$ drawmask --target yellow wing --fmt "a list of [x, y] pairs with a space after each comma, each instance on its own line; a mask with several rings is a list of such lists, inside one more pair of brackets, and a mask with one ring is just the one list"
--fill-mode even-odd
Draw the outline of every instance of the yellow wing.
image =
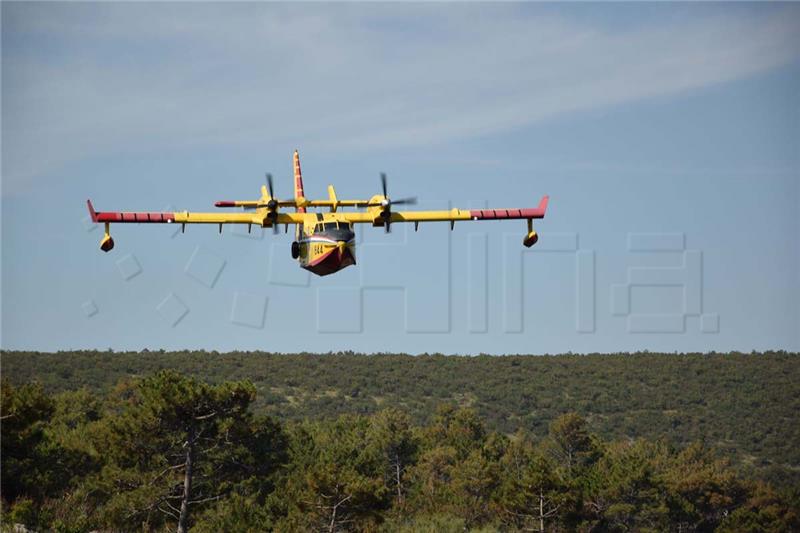
[[[369, 223], [380, 226], [388, 219], [389, 223], [412, 222], [427, 222], [450, 221], [521, 219], [539, 219], [544, 218], [550, 196], [543, 196], [537, 208], [527, 208], [515, 209], [511, 208], [466, 210], [455, 208], [448, 210], [414, 211], [392, 211], [377, 207], [373, 207], [364, 212], [340, 213], [338, 217], [352, 223]], [[369, 203], [374, 205], [374, 201], [370, 200]]]
[[[271, 219], [268, 208], [259, 208], [250, 213], [222, 213], [200, 212], [101, 212], [95, 211], [91, 201], [87, 201], [89, 212], [93, 222], [98, 223], [168, 223], [191, 224], [243, 224], [260, 225], [266, 227], [271, 226]], [[278, 213], [277, 224], [293, 224], [302, 223], [304, 215], [300, 213]]]
[[[528, 230], [523, 242], [526, 247], [530, 247], [538, 241], [538, 236], [533, 227], [532, 220], [544, 218], [549, 200], [549, 196], [543, 196], [537, 208], [507, 209], [489, 209], [467, 210], [455, 208], [448, 210], [416, 211], [392, 211], [386, 207], [369, 207], [366, 212], [340, 213], [338, 217], [352, 223], [369, 223], [375, 226], [382, 226], [388, 228], [393, 223], [413, 222], [417, 228], [420, 222], [434, 222], [449, 221], [452, 228], [456, 221], [526, 219], [528, 224]], [[368, 203], [375, 205], [375, 198]]]
[[87, 200], [88, 211], [93, 222], [105, 224], [105, 233], [100, 246], [103, 251], [110, 251], [114, 245], [109, 228], [111, 223], [174, 223], [181, 224], [184, 229], [186, 224], [218, 224], [221, 232], [223, 224], [246, 224], [250, 227], [254, 225], [264, 227], [283, 224], [302, 224], [306, 215], [301, 213], [280, 213], [272, 214], [268, 208], [260, 207], [251, 212], [237, 213], [229, 213], [179, 212], [99, 212], [94, 209], [91, 201]]
[[[421, 222], [433, 222], [450, 221], [452, 226], [457, 221], [519, 219], [527, 219], [528, 231], [523, 241], [524, 246], [532, 246], [539, 238], [533, 229], [532, 220], [544, 218], [549, 198], [544, 195], [537, 208], [464, 210], [460, 209], [421, 211], [391, 211], [390, 205], [382, 205], [383, 197], [376, 196], [369, 200], [338, 200], [329, 186], [330, 200], [315, 200], [274, 201], [273, 207], [268, 205], [272, 199], [264, 188], [261, 201], [221, 201], [216, 203], [216, 207], [239, 207], [252, 208], [251, 212], [236, 213], [184, 212], [96, 212], [91, 202], [87, 200], [88, 209], [93, 222], [105, 224], [105, 231], [100, 248], [107, 252], [115, 246], [109, 229], [111, 223], [178, 223], [184, 228], [186, 224], [218, 224], [221, 233], [223, 224], [245, 224], [249, 226], [272, 227], [283, 224], [300, 224], [318, 219], [315, 215], [301, 212], [294, 213], [276, 212], [279, 206], [308, 207], [329, 207], [337, 220], [353, 223], [368, 223], [374, 226], [389, 228], [393, 223], [414, 222], [416, 227]], [[367, 207], [365, 212], [336, 212], [337, 208], [342, 206]]]

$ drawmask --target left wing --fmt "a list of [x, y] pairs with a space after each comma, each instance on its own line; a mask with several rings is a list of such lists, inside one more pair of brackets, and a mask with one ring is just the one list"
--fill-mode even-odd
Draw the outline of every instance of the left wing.
[[518, 219], [544, 219], [549, 197], [545, 195], [541, 200], [539, 206], [535, 208], [509, 209], [487, 209], [469, 210], [453, 209], [449, 211], [405, 211], [393, 212], [391, 222], [415, 222], [430, 221], [483, 220]]
[[[390, 223], [403, 222], [423, 222], [515, 219], [540, 219], [544, 218], [549, 200], [549, 196], [543, 196], [537, 208], [505, 209], [489, 209], [465, 210], [454, 208], [450, 210], [415, 211], [390, 211]], [[341, 214], [350, 222], [357, 223], [376, 223], [380, 226], [386, 218], [384, 214], [388, 211], [378, 208], [374, 208], [364, 212], [350, 212]]]
[[452, 228], [456, 221], [489, 220], [524, 219], [528, 220], [528, 233], [523, 241], [524, 245], [529, 247], [537, 242], [538, 237], [533, 228], [532, 219], [544, 219], [550, 196], [543, 196], [538, 206], [534, 208], [508, 209], [488, 209], [466, 210], [454, 208], [450, 210], [416, 211], [393, 211], [389, 209], [377, 207], [369, 208], [366, 212], [342, 213], [341, 216], [351, 223], [370, 223], [374, 226], [383, 226], [387, 228], [393, 223], [414, 222], [416, 229], [420, 222], [433, 222], [450, 221]]

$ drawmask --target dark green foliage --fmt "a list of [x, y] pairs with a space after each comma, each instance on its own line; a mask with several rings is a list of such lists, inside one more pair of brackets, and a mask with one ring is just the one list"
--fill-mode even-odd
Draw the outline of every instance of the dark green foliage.
[[575, 411], [587, 418], [594, 432], [606, 439], [636, 438], [665, 439], [671, 444], [684, 446], [693, 441], [703, 441], [725, 452], [740, 471], [780, 486], [800, 486], [800, 374], [800, 358], [795, 354], [774, 351], [761, 354], [646, 354], [477, 357], [337, 354], [323, 355], [291, 355], [250, 352], [219, 353], [202, 351], [121, 353], [84, 351], [49, 354], [33, 352], [2, 352], [2, 373], [18, 386], [38, 380], [49, 394], [85, 387], [104, 393], [123, 380], [169, 368], [212, 382], [248, 379], [257, 389], [254, 411], [283, 419], [330, 418], [349, 413], [369, 414], [391, 406], [407, 411], [415, 424], [430, 422], [439, 404], [450, 403], [474, 408], [489, 429], [509, 434], [521, 428], [541, 438], [547, 435], [550, 423], [561, 413]]
[[602, 530], [619, 531], [661, 531], [670, 529], [670, 512], [664, 488], [663, 474], [671, 453], [664, 444], [638, 440], [633, 442], [618, 442], [607, 446], [602, 457], [586, 474], [584, 482], [584, 507], [585, 523]]
[[495, 500], [502, 521], [508, 528], [522, 530], [532, 530], [549, 529], [552, 522], [572, 525], [572, 519], [579, 501], [580, 487], [574, 485], [564, 476], [559, 474], [557, 464], [521, 434], [515, 437], [500, 460], [501, 482], [495, 494]]
[[[797, 426], [797, 369], [796, 356], [785, 354], [732, 356], [738, 367], [722, 356], [635, 356], [467, 358], [388, 356], [287, 356], [256, 354], [178, 354], [144, 354], [138, 366], [132, 355], [87, 353], [68, 355], [3, 353], [2, 421], [3, 524], [21, 523], [43, 530], [174, 531], [185, 502], [184, 528], [200, 531], [746, 531], [800, 531], [800, 493], [792, 485]], [[767, 447], [750, 433], [766, 427], [780, 435]], [[736, 403], [736, 417], [724, 420], [713, 410]], [[188, 367], [190, 374], [161, 369], [149, 372], [150, 365]], [[769, 471], [779, 485], [758, 481], [753, 473]], [[599, 409], [578, 400], [588, 395], [608, 403]], [[765, 398], [779, 396], [773, 387], [783, 387], [783, 399], [765, 408]], [[99, 384], [83, 381], [98, 370], [107, 379]], [[674, 377], [657, 374], [667, 368], [685, 381], [674, 389]], [[35, 376], [47, 385], [11, 385]], [[76, 370], [64, 374], [61, 359], [74, 360]], [[193, 466], [190, 491], [185, 490], [189, 455]], [[255, 382], [222, 380], [243, 377], [246, 371], [259, 379]], [[630, 382], [638, 377], [649, 385], [635, 392]], [[704, 376], [702, 395], [691, 377]], [[659, 434], [661, 415], [673, 421]], [[760, 456], [747, 446], [749, 441], [761, 446]], [[258, 401], [263, 388], [271, 402]]]
[[68, 443], [59, 427], [63, 402], [54, 400], [45, 394], [41, 386], [37, 384], [26, 385], [16, 388], [4, 379], [2, 385], [2, 435], [0, 455], [2, 459], [2, 496], [10, 502], [22, 494], [40, 503], [44, 498], [60, 493], [72, 484], [73, 477], [84, 475], [93, 468], [91, 457], [81, 449]]
[[281, 443], [286, 443], [277, 426], [269, 420], [255, 421], [249, 407], [255, 396], [255, 388], [248, 382], [228, 382], [214, 386], [182, 376], [172, 371], [163, 371], [136, 383], [132, 390], [123, 390], [111, 403], [111, 412], [94, 431], [96, 447], [103, 450], [105, 465], [94, 481], [94, 491], [104, 495], [103, 512], [109, 527], [125, 523], [155, 526], [176, 521], [189, 524], [189, 508], [206, 506], [225, 497], [240, 485], [247, 484], [267, 492], [271, 491], [271, 474], [283, 460]]
[[572, 477], [578, 475], [596, 460], [598, 453], [598, 445], [589, 433], [586, 421], [582, 416], [572, 412], [555, 419], [550, 425], [547, 443], [547, 449], [557, 463], [565, 472], [567, 477]]
[[2, 458], [2, 495], [11, 501], [24, 494], [40, 500], [44, 496], [49, 484], [45, 481], [50, 475], [49, 466], [51, 443], [46, 438], [44, 428], [54, 410], [53, 401], [43, 393], [41, 385], [26, 385], [16, 388], [4, 379], [2, 383], [2, 412], [0, 420], [2, 430], [0, 454]]
[[383, 475], [384, 487], [391, 492], [396, 509], [402, 509], [407, 496], [408, 474], [407, 469], [415, 463], [420, 445], [419, 439], [414, 433], [410, 417], [404, 412], [391, 408], [379, 412], [371, 418], [370, 427], [368, 431], [367, 442], [375, 448]]
[[274, 518], [275, 513], [256, 498], [233, 493], [227, 498], [218, 502], [204, 510], [196, 519], [192, 531], [199, 533], [215, 533], [232, 531], [244, 533], [250, 533], [269, 531], [275, 528]]
[[733, 511], [728, 517], [724, 518], [718, 531], [726, 533], [775, 533], [800, 530], [800, 498], [796, 488], [792, 495], [780, 497], [771, 487], [762, 483], [757, 483], [748, 490], [749, 497], [744, 505]]

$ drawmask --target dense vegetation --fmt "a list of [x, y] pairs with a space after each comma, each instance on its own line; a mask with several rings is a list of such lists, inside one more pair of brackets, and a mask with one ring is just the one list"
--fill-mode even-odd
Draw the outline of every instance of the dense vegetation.
[[39, 381], [50, 394], [86, 387], [104, 395], [120, 381], [170, 368], [211, 383], [249, 379], [258, 392], [252, 408], [258, 414], [268, 414], [279, 420], [332, 419], [342, 414], [369, 414], [391, 406], [407, 412], [415, 424], [429, 424], [438, 405], [446, 402], [475, 409], [490, 430], [510, 435], [521, 429], [540, 439], [547, 434], [549, 424], [559, 415], [573, 411], [582, 415], [601, 438], [616, 440], [643, 437], [681, 447], [700, 440], [730, 458], [737, 470], [747, 477], [764, 479], [779, 487], [800, 486], [800, 357], [784, 352], [757, 354], [647, 354], [478, 357], [334, 354], [323, 355], [295, 354], [188, 352], [81, 352], [47, 354], [31, 352], [3, 352], [2, 374], [16, 384]]
[[2, 492], [3, 530], [14, 524], [65, 531], [322, 531], [423, 532], [500, 531], [664, 531], [779, 532], [800, 530], [800, 492], [745, 479], [702, 442], [676, 448], [663, 440], [633, 439], [610, 441], [596, 436], [583, 416], [570, 412], [554, 418], [541, 438], [522, 428], [510, 435], [490, 430], [474, 409], [442, 403], [424, 425], [415, 425], [405, 411], [390, 407], [369, 415], [348, 414], [319, 420], [285, 421], [252, 412], [257, 390], [250, 381], [225, 381], [213, 385], [167, 369], [145, 377], [121, 381], [104, 395], [84, 388], [49, 396], [40, 384], [15, 385], [2, 381]]

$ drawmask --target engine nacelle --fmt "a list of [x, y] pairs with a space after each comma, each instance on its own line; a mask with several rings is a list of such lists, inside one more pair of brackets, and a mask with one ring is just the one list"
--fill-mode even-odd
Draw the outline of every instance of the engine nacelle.
[[113, 238], [108, 234], [106, 234], [101, 241], [100, 245], [100, 249], [105, 252], [108, 252], [113, 249], [114, 245]]
[[531, 247], [538, 242], [538, 234], [534, 231], [529, 231], [523, 240], [523, 245], [528, 248]]

